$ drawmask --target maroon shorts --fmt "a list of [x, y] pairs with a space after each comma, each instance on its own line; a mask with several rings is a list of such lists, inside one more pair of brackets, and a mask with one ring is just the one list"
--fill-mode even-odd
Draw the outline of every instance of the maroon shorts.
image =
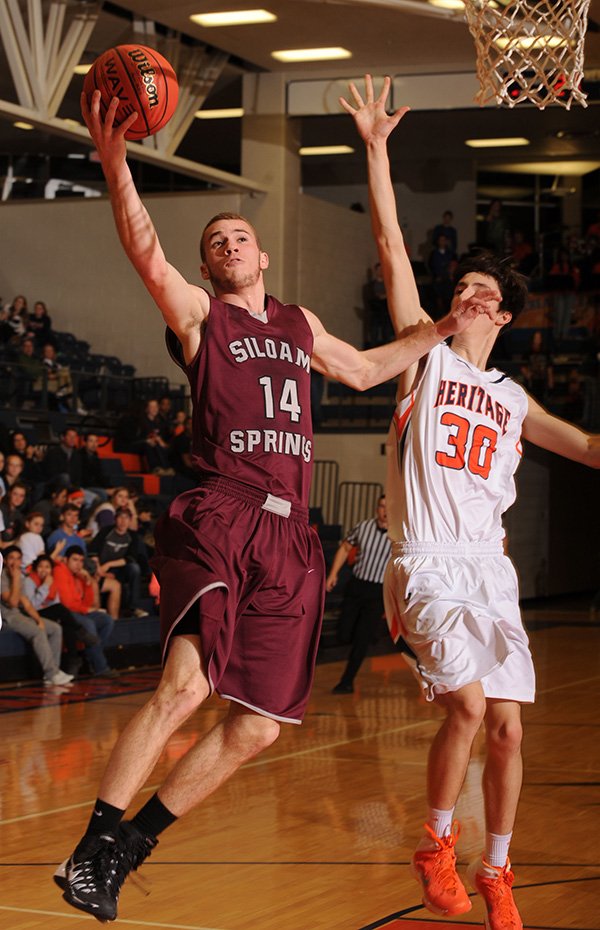
[[293, 508], [288, 518], [263, 508], [266, 494], [231, 481], [212, 479], [177, 497], [155, 527], [156, 553], [152, 563], [160, 582], [161, 634], [164, 661], [171, 636], [184, 616], [188, 625], [191, 607], [198, 606], [198, 631], [207, 667], [211, 689], [264, 715], [287, 722], [300, 723], [309, 698], [320, 633], [324, 596], [324, 564], [320, 540], [308, 524], [306, 510]]

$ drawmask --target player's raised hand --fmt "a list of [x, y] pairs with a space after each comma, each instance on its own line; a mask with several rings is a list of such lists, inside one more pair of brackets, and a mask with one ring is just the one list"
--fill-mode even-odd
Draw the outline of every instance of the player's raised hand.
[[101, 93], [95, 89], [88, 104], [87, 94], [81, 93], [81, 109], [83, 118], [103, 164], [113, 160], [125, 160], [126, 150], [125, 133], [137, 118], [137, 112], [131, 113], [119, 126], [114, 126], [114, 121], [119, 103], [119, 97], [113, 97], [103, 119], [100, 111]]
[[340, 104], [353, 118], [359, 133], [365, 144], [377, 140], [386, 140], [390, 134], [410, 108], [405, 106], [388, 115], [385, 108], [391, 85], [391, 78], [386, 75], [380, 95], [375, 99], [372, 76], [366, 73], [365, 78], [365, 100], [361, 95], [353, 81], [349, 83], [349, 90], [355, 102], [354, 106], [343, 97], [339, 98]]

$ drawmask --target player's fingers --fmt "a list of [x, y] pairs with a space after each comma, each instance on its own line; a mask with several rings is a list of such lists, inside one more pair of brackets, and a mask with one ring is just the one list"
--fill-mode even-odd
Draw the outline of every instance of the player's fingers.
[[377, 103], [380, 103], [384, 105], [386, 101], [389, 94], [391, 83], [391, 79], [387, 74], [384, 78], [383, 85], [381, 91], [377, 100]]
[[349, 114], [353, 115], [358, 111], [349, 103], [348, 103], [344, 97], [340, 96], [338, 99], [341, 105]]
[[398, 124], [406, 114], [406, 113], [410, 111], [410, 106], [404, 106], [395, 111], [390, 117], [394, 127], [398, 125]]
[[349, 89], [358, 107], [364, 106], [364, 101], [356, 86], [353, 82], [349, 82]]
[[475, 289], [474, 285], [468, 285], [465, 289], [460, 295], [460, 299], [463, 303], [470, 298], [475, 294]]
[[136, 121], [138, 117], [137, 111], [134, 111], [123, 121], [118, 128], [121, 129], [123, 136], [127, 131]]
[[112, 97], [105, 116], [104, 121], [104, 125], [107, 132], [112, 132], [115, 117], [119, 103], [120, 102], [118, 97]]
[[365, 74], [366, 103], [371, 103], [374, 101], [374, 97], [373, 82], [371, 74]]

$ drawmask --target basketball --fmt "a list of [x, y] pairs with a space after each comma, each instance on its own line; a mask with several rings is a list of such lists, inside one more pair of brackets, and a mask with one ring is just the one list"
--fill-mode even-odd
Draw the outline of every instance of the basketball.
[[125, 134], [127, 140], [141, 139], [152, 135], [164, 127], [173, 114], [177, 104], [178, 94], [178, 82], [173, 68], [165, 58], [155, 50], [142, 45], [120, 45], [107, 50], [95, 60], [85, 78], [83, 89], [90, 104], [93, 91], [97, 89], [101, 92], [100, 112], [104, 119], [112, 97], [117, 96], [120, 101], [113, 124], [118, 127], [132, 112], [138, 112], [138, 117]]

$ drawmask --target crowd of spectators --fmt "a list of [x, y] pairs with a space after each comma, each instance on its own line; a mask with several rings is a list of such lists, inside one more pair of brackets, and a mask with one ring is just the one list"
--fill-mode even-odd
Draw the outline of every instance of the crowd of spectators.
[[[136, 486], [113, 486], [98, 451], [99, 436], [91, 432], [81, 436], [76, 428], [67, 426], [60, 435], [60, 441], [49, 445], [35, 444], [23, 430], [0, 431], [0, 550], [5, 558], [2, 576], [2, 613], [5, 627], [27, 640], [40, 664], [45, 684], [67, 688], [81, 672], [103, 677], [116, 677], [119, 673], [109, 666], [104, 649], [115, 622], [147, 616], [148, 587], [152, 579], [149, 560], [152, 553], [154, 512], [141, 504]], [[158, 433], [164, 458], [154, 470], [173, 476], [175, 491], [192, 486], [190, 418], [172, 412], [169, 397], [148, 401], [140, 418], [137, 439], [132, 443], [151, 465], [154, 461], [145, 451]]]

